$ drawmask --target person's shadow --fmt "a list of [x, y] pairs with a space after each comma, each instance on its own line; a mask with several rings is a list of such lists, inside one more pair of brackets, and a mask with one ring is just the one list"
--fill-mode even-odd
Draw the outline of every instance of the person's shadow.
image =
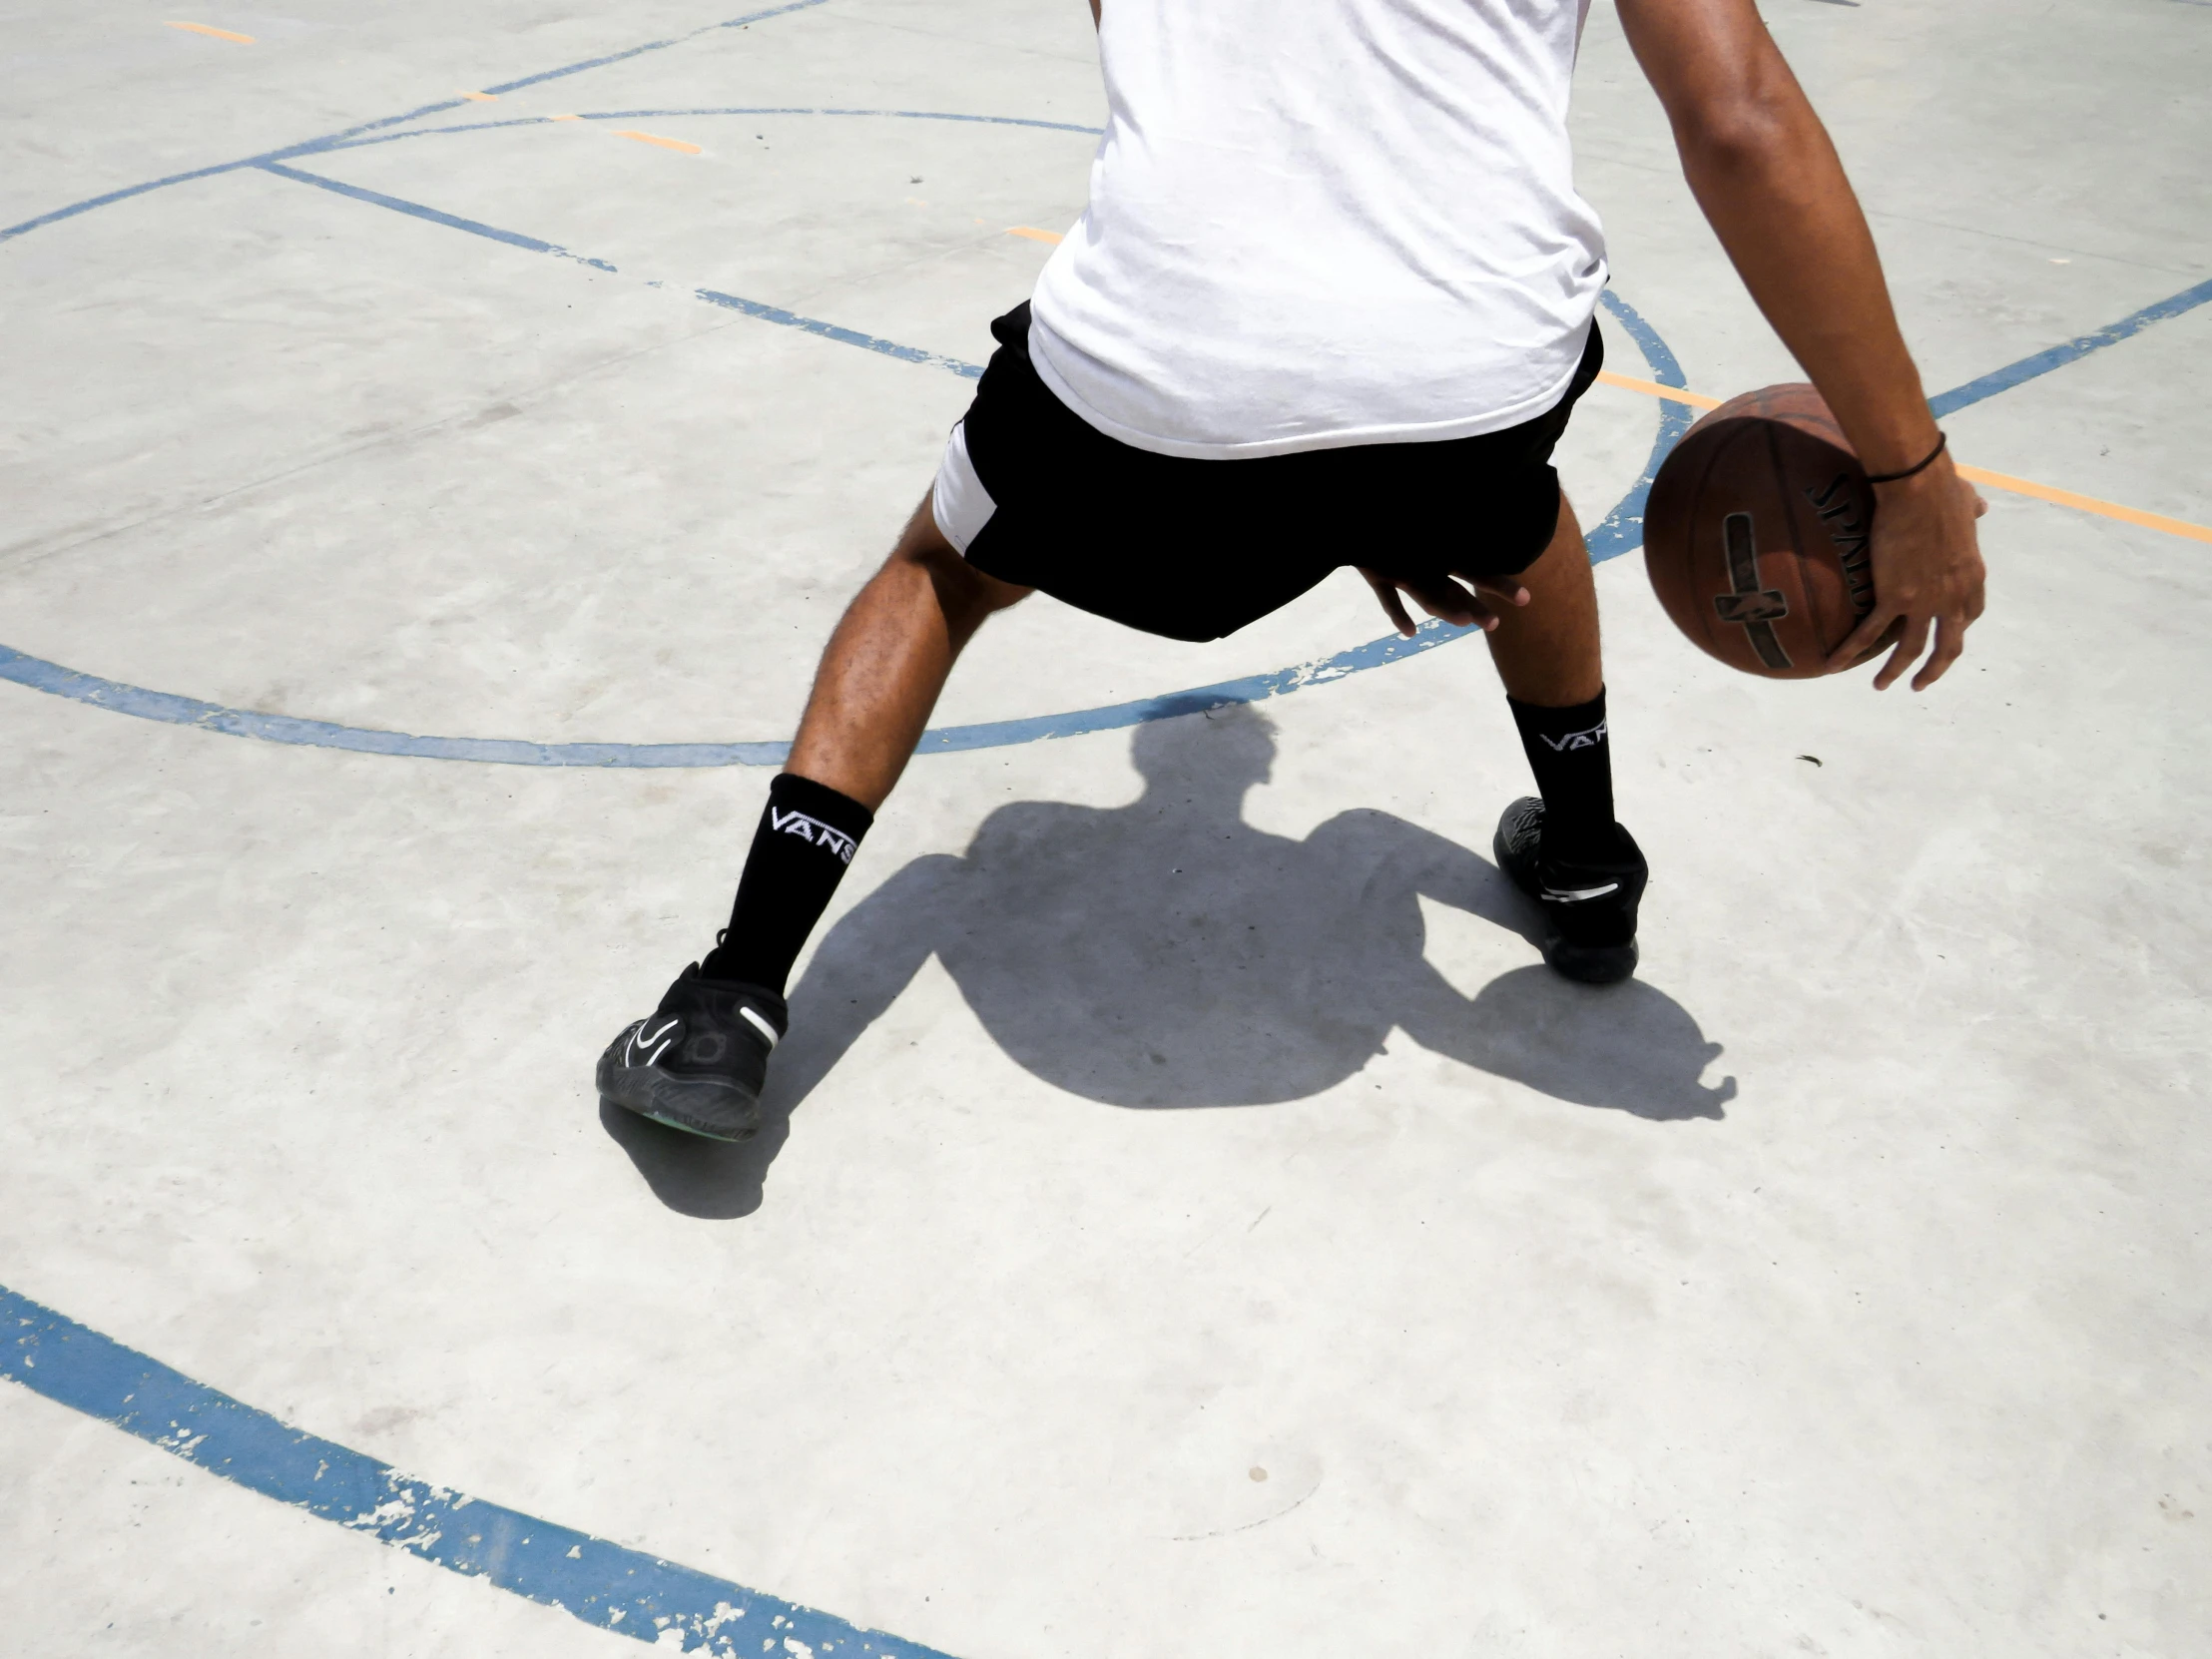
[[725, 1218], [751, 1213], [796, 1109], [934, 953], [989, 1036], [1016, 1062], [1060, 1090], [1111, 1106], [1142, 1109], [1265, 1105], [1311, 1097], [1360, 1072], [1395, 1028], [1433, 1052], [1577, 1105], [1612, 1108], [1657, 1121], [1721, 1117], [1736, 1081], [1700, 1082], [1721, 1051], [1683, 1007], [1641, 979], [1598, 990], [1566, 982], [1536, 963], [1510, 970], [1466, 998], [1424, 959], [1423, 895], [1533, 939], [1540, 917], [1486, 858], [1380, 811], [1350, 810], [1296, 841], [1243, 823], [1244, 795], [1270, 777], [1275, 751], [1271, 727], [1257, 712], [1239, 709], [1140, 726], [1132, 753], [1147, 790], [1135, 804], [1110, 810], [1047, 802], [1012, 803], [990, 814], [964, 856], [928, 855], [909, 863], [841, 919], [823, 941], [791, 1000], [791, 1033], [775, 1054], [760, 1135], [739, 1146], [702, 1142], [604, 1105], [601, 1119], [666, 1205], [690, 1215]]

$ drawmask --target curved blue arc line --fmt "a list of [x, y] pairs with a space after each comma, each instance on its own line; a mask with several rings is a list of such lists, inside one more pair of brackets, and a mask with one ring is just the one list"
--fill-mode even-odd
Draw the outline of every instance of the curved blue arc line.
[[[545, 767], [608, 767], [652, 770], [784, 765], [791, 745], [781, 741], [659, 744], [557, 743], [415, 735], [240, 709], [111, 681], [0, 646], [0, 679], [116, 713], [257, 741], [412, 758]], [[1405, 659], [1476, 632], [1431, 621], [1421, 623], [1411, 639], [1392, 634], [1315, 662], [1109, 706], [1060, 714], [930, 729], [917, 744], [917, 754], [964, 752], [1108, 731], [1227, 706], [1260, 702]], [[1691, 420], [1689, 406], [1662, 401], [1660, 426], [1642, 474], [1623, 499], [1587, 537], [1591, 560], [1598, 564], [1640, 546], [1645, 501], [1660, 464]], [[981, 368], [703, 288], [700, 298], [848, 343], [972, 376]], [[1639, 312], [1608, 289], [1600, 300], [1637, 342], [1660, 384], [1683, 385], [1679, 362]], [[292, 170], [270, 170], [546, 252], [565, 251]]]
[[[537, 743], [521, 740], [437, 737], [349, 727], [297, 717], [242, 710], [107, 680], [0, 646], [0, 679], [116, 713], [265, 742], [414, 758], [546, 767], [606, 767], [650, 770], [782, 766], [789, 755], [789, 742], [628, 744], [620, 743]], [[1430, 620], [1420, 624], [1411, 639], [1392, 634], [1318, 661], [1143, 699], [1068, 713], [930, 729], [920, 739], [916, 754], [964, 752], [1123, 729], [1163, 719], [1279, 697], [1424, 653], [1475, 632]], [[1689, 410], [1671, 403], [1638, 485], [1588, 537], [1594, 563], [1640, 546], [1643, 501], [1665, 453], [1688, 425]]]
[[[118, 713], [257, 741], [414, 758], [530, 766], [658, 769], [782, 765], [790, 751], [788, 742], [640, 744], [598, 743], [557, 744], [407, 734], [233, 708], [108, 680], [0, 646], [0, 679]], [[1429, 621], [1410, 640], [1392, 634], [1316, 662], [1097, 709], [929, 730], [916, 748], [919, 753], [960, 752], [1119, 729], [1189, 713], [1271, 698], [1388, 664], [1450, 642], [1468, 632]], [[617, 268], [544, 241], [285, 165], [273, 156], [240, 165], [523, 250], [568, 259], [612, 274]], [[713, 289], [698, 288], [695, 297], [750, 316], [971, 379], [981, 376], [981, 366]], [[1593, 564], [1618, 556], [1640, 545], [1645, 500], [1660, 463], [1690, 421], [1688, 406], [1665, 400], [1652, 454], [1626, 497], [1586, 538]], [[826, 108], [725, 107], [692, 114], [810, 114], [939, 120], [1096, 133], [1070, 124], [956, 113]], [[1660, 384], [1684, 385], [1680, 364], [1657, 332], [1633, 308], [1607, 288], [1599, 299], [1635, 341]], [[527, 118], [387, 134], [359, 143], [381, 143], [438, 132], [481, 132], [550, 118]], [[601, 112], [595, 119], [642, 119], [684, 111]], [[323, 152], [359, 146], [332, 140]]]
[[1072, 123], [955, 112], [833, 107], [700, 107], [580, 113], [580, 120], [631, 120], [675, 117], [756, 115], [760, 116], [799, 115], [883, 118], [1011, 126], [1080, 134], [1095, 137], [1103, 136], [1103, 129]]
[[0, 230], [0, 243], [5, 243], [39, 229], [74, 218], [86, 213], [176, 185], [231, 173], [252, 165], [262, 157], [214, 165], [176, 174], [110, 192], [57, 209]]
[[598, 1628], [682, 1651], [733, 1659], [799, 1643], [831, 1659], [947, 1659], [941, 1653], [594, 1536], [406, 1475], [364, 1453], [302, 1431], [0, 1285], [0, 1376], [209, 1472], [461, 1575], [480, 1578]]
[[[400, 757], [542, 767], [601, 767], [651, 770], [781, 766], [789, 756], [790, 742], [670, 743], [537, 743], [524, 740], [437, 737], [350, 727], [297, 717], [243, 710], [108, 680], [0, 646], [0, 680], [124, 715], [263, 742]], [[1123, 729], [1147, 722], [1280, 696], [1436, 648], [1473, 631], [1428, 621], [1411, 640], [1392, 635], [1317, 662], [1131, 702], [1063, 714], [931, 729], [922, 736], [916, 753], [954, 753]]]
[[[853, 108], [766, 106], [575, 112], [575, 120], [598, 121], [737, 116], [821, 116], [898, 119], [1007, 126], [1073, 133], [1093, 137], [1103, 136], [1103, 129], [1039, 119], [946, 112]], [[316, 143], [313, 153], [335, 153], [429, 136], [444, 136], [550, 124], [557, 119], [548, 115], [460, 123]]]
[[[1661, 464], [1695, 419], [1695, 410], [1684, 402], [1661, 400], [1659, 427], [1645, 469], [1624, 498], [1586, 538], [1591, 562], [1596, 565], [1624, 554], [1642, 545], [1644, 517], [1649, 495]], [[1609, 287], [1600, 291], [1600, 302], [1637, 344], [1658, 383], [1679, 388], [1687, 384], [1681, 365], [1657, 331], [1638, 312]]]
[[[1653, 371], [1653, 379], [1660, 384], [1686, 390], [1687, 380], [1679, 361], [1654, 327], [1608, 287], [1600, 290], [1599, 301], [1631, 337]], [[1689, 407], [1669, 401], [1669, 407]]]
[[[363, 137], [335, 138], [301, 146], [276, 159], [296, 159], [308, 155], [333, 154], [423, 137], [492, 131], [554, 124], [555, 118], [548, 116], [520, 116], [378, 133]], [[261, 165], [265, 158], [242, 165]]]

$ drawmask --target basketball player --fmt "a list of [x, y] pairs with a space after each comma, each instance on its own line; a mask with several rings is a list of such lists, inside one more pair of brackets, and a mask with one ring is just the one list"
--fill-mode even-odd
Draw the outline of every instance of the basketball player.
[[[1045, 266], [1031, 299], [991, 324], [998, 343], [926, 497], [828, 644], [786, 771], [773, 782], [726, 931], [599, 1060], [600, 1092], [628, 1109], [716, 1139], [750, 1135], [770, 1054], [787, 1027], [788, 973], [913, 750], [955, 660], [986, 618], [1037, 591], [1140, 630], [1195, 642], [1223, 637], [1293, 601], [1341, 565], [1359, 566], [1395, 625], [1411, 632], [1405, 601], [1486, 636], [1540, 794], [1508, 807], [1493, 841], [1500, 865], [1546, 912], [1546, 962], [1570, 978], [1603, 983], [1631, 973], [1645, 858], [1614, 816], [1597, 613], [1586, 548], [1549, 456], [1603, 357], [1592, 313], [1608, 276], [1598, 222], [1572, 186], [1566, 114], [1585, 0], [1093, 0], [1110, 111], [1083, 217]], [[1870, 233], [1833, 147], [1750, 0], [1617, 0], [1629, 42], [1669, 115], [1688, 182], [1757, 303], [1827, 399], [1880, 489], [1873, 553], [1878, 605], [1835, 656], [1848, 663], [1901, 620], [1904, 634], [1874, 683], [1930, 686], [1954, 662], [1983, 601], [1973, 493], [1954, 474], [1895, 318]]]

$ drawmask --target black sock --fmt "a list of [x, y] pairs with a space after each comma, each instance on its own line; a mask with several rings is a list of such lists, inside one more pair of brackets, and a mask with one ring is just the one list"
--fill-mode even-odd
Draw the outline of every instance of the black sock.
[[1553, 709], [1507, 698], [1545, 809], [1543, 846], [1546, 855], [1563, 858], [1604, 857], [1615, 847], [1614, 813], [1604, 691], [1593, 700], [1571, 707]]
[[773, 780], [766, 807], [745, 865], [726, 937], [700, 964], [704, 978], [747, 981], [783, 993], [794, 961], [829, 903], [873, 818], [866, 808], [830, 788], [787, 773]]

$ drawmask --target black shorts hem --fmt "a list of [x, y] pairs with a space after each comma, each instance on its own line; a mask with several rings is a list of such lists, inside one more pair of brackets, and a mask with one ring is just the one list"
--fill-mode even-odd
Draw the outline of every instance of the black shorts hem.
[[1543, 553], [1556, 532], [1561, 498], [1551, 452], [1604, 359], [1594, 319], [1582, 360], [1560, 401], [1543, 414], [1504, 430], [1464, 438], [1343, 446], [1255, 458], [1199, 459], [1143, 451], [1100, 432], [1060, 401], [1035, 373], [1027, 351], [1027, 302], [991, 323], [998, 341], [964, 421], [967, 453], [995, 509], [965, 553], [975, 569], [1143, 631], [1193, 642], [1222, 638], [1292, 602], [1343, 565], [1358, 564], [1409, 579], [1517, 575]]

